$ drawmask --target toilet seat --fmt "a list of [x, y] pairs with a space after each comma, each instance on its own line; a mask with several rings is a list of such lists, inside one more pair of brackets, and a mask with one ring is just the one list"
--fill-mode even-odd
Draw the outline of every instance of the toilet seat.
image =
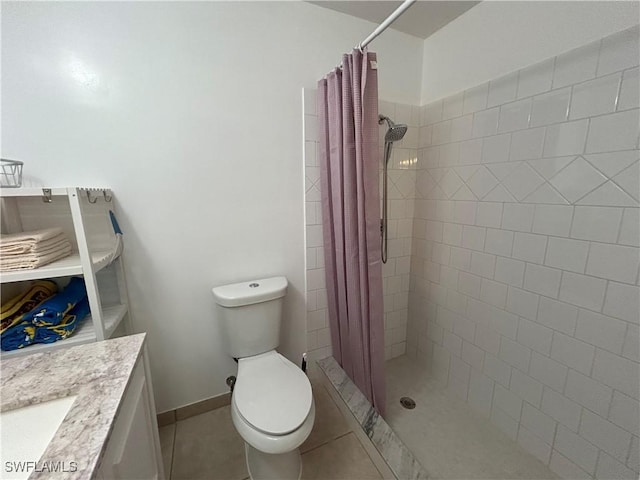
[[312, 407], [313, 400], [310, 382], [302, 370], [274, 350], [262, 354], [239, 359], [237, 379], [234, 388], [232, 400], [238, 413], [247, 424], [268, 435], [276, 436], [289, 434], [299, 428], [308, 417]]

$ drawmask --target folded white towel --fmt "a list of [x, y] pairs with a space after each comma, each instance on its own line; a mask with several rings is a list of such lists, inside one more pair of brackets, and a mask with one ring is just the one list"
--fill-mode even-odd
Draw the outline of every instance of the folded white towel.
[[59, 247], [50, 250], [43, 254], [26, 254], [11, 256], [4, 256], [0, 257], [0, 271], [7, 271], [27, 269], [34, 269], [45, 265], [70, 255], [72, 250], [70, 242], [63, 242]]
[[0, 235], [0, 246], [3, 247], [27, 245], [35, 245], [35, 244], [55, 237], [63, 233], [62, 229], [58, 227], [50, 228], [12, 234]]
[[69, 243], [67, 237], [62, 231], [61, 233], [52, 238], [34, 243], [24, 242], [14, 242], [8, 245], [0, 245], [0, 256], [13, 256], [28, 253], [39, 253], [48, 251], [56, 247], [65, 242]]

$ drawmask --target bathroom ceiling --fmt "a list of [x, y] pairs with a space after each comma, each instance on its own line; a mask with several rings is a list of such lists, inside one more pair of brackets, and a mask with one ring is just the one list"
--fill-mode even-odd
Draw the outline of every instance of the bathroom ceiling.
[[[400, 17], [389, 27], [421, 38], [426, 38], [480, 2], [478, 1], [426, 1], [422, 0], [415, 3]], [[403, 2], [399, 1], [384, 1], [350, 0], [348, 1], [312, 1], [308, 2], [321, 7], [330, 9], [379, 24]]]

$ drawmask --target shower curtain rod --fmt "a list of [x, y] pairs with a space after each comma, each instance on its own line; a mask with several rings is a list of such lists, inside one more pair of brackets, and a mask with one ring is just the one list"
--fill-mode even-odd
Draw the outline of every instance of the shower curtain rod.
[[402, 4], [381, 23], [374, 31], [361, 42], [354, 47], [362, 52], [362, 49], [365, 47], [385, 30], [414, 3], [418, 0], [405, 0]]

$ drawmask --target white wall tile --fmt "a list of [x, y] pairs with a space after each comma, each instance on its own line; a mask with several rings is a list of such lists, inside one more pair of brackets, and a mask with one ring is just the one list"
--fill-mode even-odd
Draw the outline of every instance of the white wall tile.
[[486, 229], [483, 227], [479, 227], [467, 225], [463, 225], [462, 246], [469, 249], [481, 251], [485, 249], [484, 248]]
[[477, 112], [473, 114], [473, 125], [472, 134], [473, 138], [484, 137], [491, 135], [495, 135], [497, 131], [499, 114], [500, 109], [497, 107]]
[[614, 35], [612, 35], [603, 39], [600, 54], [597, 75], [601, 75], [636, 66], [638, 65], [640, 55], [639, 50], [638, 27], [634, 27]]
[[466, 183], [476, 197], [482, 199], [500, 182], [483, 166], [478, 169]]
[[[521, 289], [513, 286], [509, 286], [508, 292], [506, 309], [510, 312], [529, 319], [535, 319], [537, 315], [539, 296]], [[528, 336], [524, 336], [524, 341], [523, 345], [531, 346], [530, 341], [525, 338]], [[551, 335], [549, 332], [549, 347], [551, 340]], [[520, 324], [522, 329], [522, 321]]]
[[532, 226], [535, 206], [534, 205], [514, 204], [504, 204], [503, 214], [502, 229], [530, 232]]
[[603, 309], [603, 313], [637, 324], [640, 323], [640, 289], [636, 286], [621, 284], [613, 282], [609, 282], [605, 302]]
[[635, 435], [632, 439], [629, 456], [626, 465], [632, 469], [637, 473], [640, 472], [640, 439]]
[[[480, 226], [498, 228], [500, 227], [502, 219], [503, 207], [503, 203], [484, 202], [480, 202], [477, 207], [476, 218], [476, 225]], [[633, 219], [632, 215], [628, 216]]]
[[627, 326], [625, 322], [593, 312], [586, 310], [580, 309], [576, 328], [575, 337], [584, 341], [615, 353], [620, 354], [623, 348]]
[[452, 120], [451, 129], [451, 141], [454, 142], [470, 139], [472, 135], [473, 117], [471, 114], [456, 118]]
[[438, 145], [450, 142], [451, 134], [451, 120], [441, 122], [437, 123], [433, 126], [432, 133], [432, 145]]
[[529, 375], [551, 388], [560, 392], [563, 391], [567, 375], [568, 368], [558, 362], [540, 354], [533, 352], [529, 371]]
[[621, 80], [621, 73], [614, 74], [602, 77], [574, 86], [571, 101], [571, 107], [569, 115], [570, 119], [575, 119], [589, 117], [609, 113], [615, 111], [618, 92]]
[[515, 420], [519, 422], [523, 403], [521, 399], [499, 384], [496, 384], [494, 388], [493, 405], [507, 414]]
[[484, 356], [485, 352], [481, 349], [471, 343], [473, 340], [472, 338], [471, 341], [463, 341], [462, 347], [461, 358], [467, 363], [476, 369], [481, 370], [484, 362]]
[[459, 276], [458, 287], [459, 291], [464, 294], [478, 299], [480, 295], [481, 283], [482, 278], [472, 274], [464, 272], [460, 272]]
[[501, 282], [514, 286], [521, 287], [523, 282], [525, 265], [523, 262], [506, 258], [498, 257], [497, 259], [495, 275], [495, 279]]
[[624, 72], [619, 96], [617, 109], [618, 111], [636, 108], [640, 105], [640, 97], [639, 93], [640, 89], [639, 72], [638, 67]]
[[633, 149], [637, 146], [639, 127], [639, 114], [637, 109], [606, 115], [593, 118], [590, 121], [589, 133], [586, 146], [586, 153], [617, 151]]
[[521, 344], [526, 346], [538, 352], [548, 355], [550, 351], [552, 340], [553, 330], [524, 318], [520, 318], [517, 336], [517, 341]]
[[535, 233], [567, 237], [569, 233], [573, 211], [573, 207], [560, 205], [536, 205], [532, 231]]
[[485, 108], [486, 108], [489, 88], [489, 82], [470, 89], [464, 91], [463, 111], [464, 114], [476, 112]]
[[442, 118], [445, 120], [457, 117], [463, 114], [463, 106], [464, 94], [462, 91], [461, 93], [445, 98], [443, 102]]
[[491, 421], [501, 430], [509, 437], [514, 441], [517, 441], [518, 421], [512, 418], [512, 417], [496, 406], [495, 401], [492, 408], [491, 417]]
[[515, 232], [513, 251], [512, 257], [534, 263], [541, 264], [543, 263], [547, 246], [547, 236], [523, 233]]
[[566, 121], [569, 107], [569, 103], [571, 99], [571, 88], [564, 88], [534, 97], [533, 101], [531, 117], [531, 127], [547, 125]]
[[[499, 353], [500, 335], [487, 327], [486, 328], [479, 325], [476, 329], [476, 335], [474, 343], [486, 352], [495, 356]], [[484, 366], [483, 369], [484, 372]]]
[[608, 179], [597, 170], [580, 155], [571, 163], [552, 178], [549, 182], [570, 202], [575, 202], [595, 188], [603, 183]]
[[[549, 388], [544, 388], [543, 397], [541, 405], [541, 410], [571, 430], [577, 433], [579, 425], [582, 407], [553, 390]], [[556, 446], [558, 440], [556, 435]]]
[[559, 270], [528, 263], [526, 267], [525, 272], [524, 289], [543, 295], [551, 297], [557, 297], [560, 284], [561, 271]]
[[497, 105], [501, 105], [515, 99], [517, 90], [518, 80], [518, 72], [514, 72], [514, 73], [506, 75], [497, 79], [495, 79], [490, 82], [488, 99], [487, 103], [487, 107], [491, 107]]
[[526, 99], [500, 106], [500, 113], [498, 131], [501, 133], [524, 129], [528, 127], [529, 123], [529, 118], [531, 110], [532, 100], [530, 99]]
[[521, 425], [525, 427], [548, 444], [552, 444], [554, 439], [556, 427], [556, 421], [536, 408], [526, 403], [524, 403], [521, 419]]
[[578, 48], [558, 56], [556, 60], [555, 70], [554, 74], [553, 87], [556, 88], [584, 81], [595, 77], [599, 54], [600, 46], [600, 40]]
[[610, 407], [613, 390], [590, 378], [575, 371], [570, 369], [568, 375], [565, 394], [568, 398], [602, 416], [606, 417]]
[[579, 436], [560, 425], [558, 428], [554, 445], [554, 449], [566, 456], [570, 460], [574, 462], [586, 471], [591, 474], [595, 471], [598, 449], [594, 446]]
[[568, 239], [555, 237], [550, 237], [548, 243], [547, 251], [545, 261], [545, 265], [553, 267], [580, 273], [584, 273], [589, 247], [589, 243], [587, 242]]
[[631, 434], [609, 422], [601, 417], [585, 409], [583, 413], [579, 434], [583, 437], [620, 461], [625, 462], [627, 458], [627, 454], [631, 440]]
[[495, 264], [496, 258], [494, 255], [486, 254], [473, 251], [471, 259], [470, 272], [485, 278], [493, 278], [495, 270]]
[[622, 209], [613, 207], [598, 207], [576, 206], [571, 230], [571, 237], [579, 239], [590, 240], [611, 243], [615, 243], [622, 215]]
[[605, 479], [634, 480], [637, 480], [638, 474], [625, 466], [625, 465], [602, 451], [599, 454], [598, 463], [595, 476], [596, 478]]
[[571, 273], [565, 271], [562, 276], [562, 281], [560, 289], [560, 300], [579, 306], [593, 310], [600, 311], [604, 297], [606, 284], [605, 280], [583, 275]]
[[636, 399], [640, 397], [638, 382], [638, 364], [601, 349], [597, 349], [592, 374], [593, 378]]
[[482, 152], [481, 157], [482, 163], [486, 163], [503, 162], [508, 161], [511, 138], [511, 134], [503, 134], [485, 138], [482, 145]]
[[640, 403], [636, 400], [617, 391], [614, 391], [608, 419], [613, 423], [636, 435], [640, 435]]
[[513, 244], [514, 232], [503, 230], [490, 228], [486, 229], [485, 252], [508, 257], [512, 256], [511, 255]]
[[589, 120], [580, 120], [578, 121], [569, 122], [548, 126], [546, 130], [546, 134], [544, 152], [544, 157], [555, 157], [583, 153]]
[[510, 161], [515, 161], [541, 158], [543, 149], [545, 134], [545, 130], [544, 126], [539, 128], [532, 128], [515, 132], [512, 134], [512, 138], [510, 152]]
[[470, 265], [471, 259], [471, 252], [470, 250], [454, 247], [451, 248], [450, 259], [449, 264], [454, 268], [461, 270], [468, 270]]
[[586, 343], [564, 334], [555, 331], [553, 339], [551, 353], [551, 357], [561, 363], [586, 375], [590, 374], [595, 352], [595, 347]]
[[489, 377], [505, 387], [509, 385], [511, 372], [511, 367], [506, 363], [492, 355], [486, 354], [485, 356], [483, 372]]
[[578, 309], [574, 306], [545, 297], [541, 297], [539, 304], [537, 322], [555, 330], [571, 335], [574, 333], [578, 314]]
[[474, 139], [461, 142], [459, 145], [459, 164], [464, 165], [477, 164], [481, 162], [481, 158], [483, 142], [483, 139]]
[[490, 415], [493, 393], [493, 388], [494, 384], [493, 380], [472, 368], [472, 370], [470, 377], [468, 395], [468, 402], [474, 409], [486, 415]]
[[640, 264], [640, 250], [636, 247], [631, 247], [598, 243], [592, 243], [586, 273], [592, 275], [606, 278], [627, 283], [635, 283], [638, 273], [638, 268]]
[[[502, 182], [502, 185], [507, 188], [512, 195], [519, 201], [523, 200], [530, 194], [535, 191], [538, 187], [544, 183], [544, 179], [533, 170], [528, 164], [523, 162], [513, 169]], [[522, 206], [520, 203], [518, 206]]]
[[528, 348], [524, 347], [518, 343], [508, 339], [509, 338], [502, 337], [499, 355], [499, 358], [517, 369], [524, 372], [528, 371], [531, 354], [530, 350]]
[[534, 406], [539, 407], [541, 402], [543, 389], [543, 385], [537, 381], [517, 369], [513, 369], [510, 385], [510, 390], [518, 396]]
[[555, 59], [553, 58], [520, 70], [517, 97], [520, 98], [526, 97], [547, 91], [551, 88]]
[[480, 300], [496, 307], [504, 309], [506, 304], [507, 290], [507, 285], [484, 278], [481, 285]]
[[637, 325], [629, 324], [622, 351], [622, 356], [630, 359], [640, 363], [640, 329]]

